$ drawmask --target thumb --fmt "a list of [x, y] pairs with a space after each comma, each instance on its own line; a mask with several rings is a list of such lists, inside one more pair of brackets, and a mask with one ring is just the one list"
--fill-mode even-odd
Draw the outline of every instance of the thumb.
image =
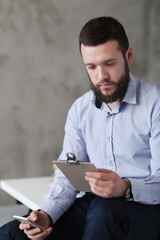
[[98, 167], [98, 172], [108, 173], [112, 173], [112, 171], [107, 169], [99, 168]]
[[36, 209], [34, 212], [33, 210], [28, 218], [33, 221], [37, 221], [38, 219], [38, 211]]

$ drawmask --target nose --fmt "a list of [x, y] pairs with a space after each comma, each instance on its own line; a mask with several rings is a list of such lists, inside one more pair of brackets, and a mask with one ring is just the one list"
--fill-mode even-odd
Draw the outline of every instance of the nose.
[[100, 81], [101, 81], [107, 78], [108, 74], [106, 70], [107, 69], [102, 68], [104, 67], [99, 66], [97, 69], [97, 80]]

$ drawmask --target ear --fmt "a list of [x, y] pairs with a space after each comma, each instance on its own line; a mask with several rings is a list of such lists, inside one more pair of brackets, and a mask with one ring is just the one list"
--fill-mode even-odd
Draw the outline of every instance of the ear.
[[133, 53], [133, 49], [129, 46], [127, 51], [126, 54], [126, 59], [129, 64], [133, 62], [134, 54]]

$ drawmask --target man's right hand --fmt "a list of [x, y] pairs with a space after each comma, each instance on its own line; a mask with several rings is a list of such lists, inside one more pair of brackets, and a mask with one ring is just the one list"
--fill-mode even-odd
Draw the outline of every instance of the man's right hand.
[[51, 232], [53, 230], [52, 227], [49, 227], [51, 220], [47, 213], [46, 213], [42, 211], [36, 211], [38, 210], [31, 212], [30, 216], [28, 216], [28, 219], [35, 222], [41, 226], [45, 229], [47, 230], [43, 231], [39, 228], [35, 228], [31, 227], [31, 225], [27, 223], [21, 223], [19, 227], [22, 230], [24, 230], [24, 232], [27, 236], [29, 238], [35, 240], [42, 240], [46, 238]]

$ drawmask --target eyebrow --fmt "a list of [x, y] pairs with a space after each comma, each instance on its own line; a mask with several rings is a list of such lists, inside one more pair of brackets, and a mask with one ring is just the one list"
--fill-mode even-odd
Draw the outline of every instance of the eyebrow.
[[[111, 58], [109, 59], [105, 60], [101, 63], [108, 63], [117, 61], [116, 58]], [[91, 65], [95, 65], [95, 63], [85, 63], [85, 66]]]

